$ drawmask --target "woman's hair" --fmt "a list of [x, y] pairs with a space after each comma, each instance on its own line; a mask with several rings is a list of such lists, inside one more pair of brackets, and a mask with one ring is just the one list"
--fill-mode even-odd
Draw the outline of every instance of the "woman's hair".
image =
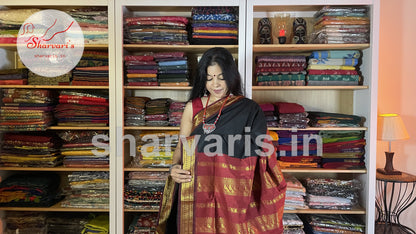
[[222, 71], [223, 76], [226, 82], [228, 90], [228, 94], [239, 95], [243, 94], [241, 86], [241, 77], [236, 64], [232, 55], [228, 50], [222, 47], [215, 47], [206, 51], [202, 56], [198, 64], [198, 68], [197, 75], [194, 80], [189, 100], [192, 100], [199, 97], [203, 97], [207, 92], [205, 88], [207, 80], [207, 67], [217, 64], [219, 65]]

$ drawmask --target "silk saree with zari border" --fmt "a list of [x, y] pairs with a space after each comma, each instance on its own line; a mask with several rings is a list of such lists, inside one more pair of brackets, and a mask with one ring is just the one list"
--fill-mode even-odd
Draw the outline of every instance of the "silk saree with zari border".
[[[222, 99], [208, 106], [206, 112], [206, 123], [213, 123], [217, 117], [221, 106], [226, 102], [213, 132], [209, 134], [205, 134], [202, 127], [204, 111], [201, 105], [201, 110], [194, 115], [192, 132], [191, 136], [182, 141], [182, 168], [191, 172], [192, 182], [177, 184], [169, 177], [165, 187], [159, 214], [158, 233], [178, 233], [182, 234], [197, 233], [239, 233], [243, 234], [260, 233], [283, 233], [282, 219], [284, 207], [286, 184], [277, 162], [273, 146], [267, 139], [267, 128], [264, 115], [258, 104], [251, 100], [240, 96], [231, 96], [227, 99]], [[173, 215], [176, 225], [166, 225]]]

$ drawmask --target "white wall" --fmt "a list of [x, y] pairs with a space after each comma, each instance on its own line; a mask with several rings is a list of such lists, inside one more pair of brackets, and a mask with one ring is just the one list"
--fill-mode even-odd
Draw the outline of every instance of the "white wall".
[[[401, 115], [410, 136], [410, 140], [392, 142], [392, 150], [395, 154], [393, 164], [395, 169], [412, 174], [416, 175], [416, 26], [414, 22], [416, 21], [416, 0], [381, 0], [380, 38], [379, 63], [378, 107], [378, 113], [396, 113]], [[400, 222], [416, 231], [416, 202], [410, 208], [401, 215]], [[388, 144], [385, 142], [378, 141], [377, 146], [377, 168], [383, 168], [385, 163], [385, 158], [384, 151], [388, 151]]]

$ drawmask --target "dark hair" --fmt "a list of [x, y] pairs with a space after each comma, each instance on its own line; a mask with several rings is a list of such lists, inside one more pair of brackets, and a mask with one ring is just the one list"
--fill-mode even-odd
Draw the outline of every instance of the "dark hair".
[[232, 55], [228, 50], [222, 47], [213, 47], [215, 48], [208, 49], [202, 56], [198, 64], [198, 69], [197, 74], [194, 80], [189, 100], [192, 100], [199, 97], [203, 97], [206, 93], [207, 71], [208, 66], [218, 64], [221, 68], [223, 75], [227, 85], [228, 90], [228, 94], [239, 95], [243, 94], [241, 86], [241, 77], [236, 64]]

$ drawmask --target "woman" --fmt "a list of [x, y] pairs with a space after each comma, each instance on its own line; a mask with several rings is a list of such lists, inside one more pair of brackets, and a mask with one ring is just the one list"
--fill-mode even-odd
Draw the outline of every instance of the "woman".
[[181, 122], [180, 135], [182, 145], [175, 150], [170, 175], [165, 188], [159, 215], [158, 233], [283, 233], [282, 220], [286, 184], [277, 163], [273, 145], [268, 141], [266, 121], [263, 113], [258, 104], [242, 95], [240, 75], [231, 53], [224, 48], [216, 47], [206, 51], [200, 59], [198, 73], [191, 93], [190, 100], [186, 105]]

